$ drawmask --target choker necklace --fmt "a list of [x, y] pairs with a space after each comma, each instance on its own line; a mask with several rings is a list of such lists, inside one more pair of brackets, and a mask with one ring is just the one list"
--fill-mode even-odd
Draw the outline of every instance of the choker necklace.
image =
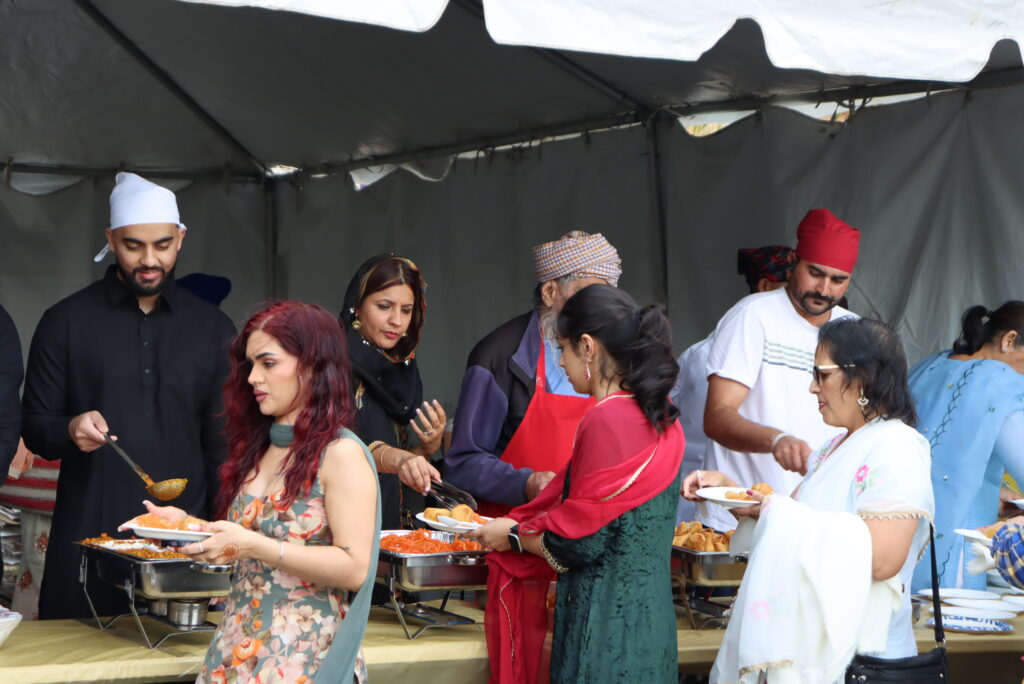
[[293, 426], [284, 424], [272, 423], [269, 432], [271, 442], [275, 447], [285, 448], [291, 445], [293, 438], [293, 434], [294, 430]]

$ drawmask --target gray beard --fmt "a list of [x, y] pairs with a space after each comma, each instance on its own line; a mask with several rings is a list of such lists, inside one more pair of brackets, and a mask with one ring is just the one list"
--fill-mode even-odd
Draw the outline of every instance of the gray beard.
[[539, 325], [543, 340], [544, 339], [553, 341], [557, 339], [556, 324], [557, 320], [557, 316], [552, 312], [550, 308], [544, 307], [539, 313]]

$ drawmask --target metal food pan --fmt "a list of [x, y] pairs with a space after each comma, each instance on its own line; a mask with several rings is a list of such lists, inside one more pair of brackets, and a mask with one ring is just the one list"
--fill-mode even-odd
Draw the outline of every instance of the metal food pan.
[[673, 562], [673, 572], [684, 576], [688, 582], [693, 584], [713, 586], [738, 586], [742, 579], [746, 565], [746, 556], [731, 557], [728, 552], [701, 552], [674, 546], [672, 552]]
[[82, 552], [89, 565], [89, 573], [118, 588], [123, 588], [129, 580], [136, 594], [151, 599], [207, 598], [227, 596], [230, 590], [230, 573], [204, 573], [191, 568], [192, 562], [186, 559], [143, 559], [107, 549], [81, 544]]
[[[395, 588], [407, 591], [420, 591], [442, 589], [469, 590], [486, 588], [488, 570], [485, 559], [486, 551], [459, 551], [419, 554], [398, 553], [380, 549], [377, 573], [380, 583], [392, 581]], [[453, 534], [435, 531], [430, 536], [443, 541], [450, 541], [455, 538]], [[406, 532], [400, 531], [382, 531], [381, 536]]]

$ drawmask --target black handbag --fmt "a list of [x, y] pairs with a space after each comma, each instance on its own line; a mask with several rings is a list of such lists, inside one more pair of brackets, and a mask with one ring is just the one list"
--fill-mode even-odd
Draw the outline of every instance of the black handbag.
[[845, 679], [846, 684], [863, 684], [891, 682], [899, 682], [905, 684], [949, 684], [948, 666], [938, 589], [937, 570], [934, 549], [934, 532], [929, 524], [930, 543], [932, 548], [931, 557], [932, 595], [934, 614], [936, 647], [930, 652], [915, 656], [897, 659], [889, 659], [860, 655], [856, 655], [848, 668]]

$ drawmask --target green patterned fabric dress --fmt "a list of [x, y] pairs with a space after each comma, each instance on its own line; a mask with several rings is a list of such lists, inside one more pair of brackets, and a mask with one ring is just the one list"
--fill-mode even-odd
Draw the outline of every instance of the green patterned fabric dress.
[[[680, 481], [678, 476], [671, 486], [641, 506], [625, 513], [592, 535], [578, 539], [570, 539], [548, 532], [544, 534], [545, 545], [557, 561], [570, 569], [558, 575], [551, 661], [551, 684], [641, 683], [648, 684], [675, 684], [678, 680], [677, 628], [670, 583], [670, 555]], [[568, 495], [569, 477], [564, 492]]]
[[[197, 682], [221, 683], [246, 682], [301, 684], [312, 682], [348, 610], [347, 593], [339, 588], [310, 584], [296, 576], [252, 559], [246, 559], [238, 562], [222, 620], [214, 635]], [[331, 545], [331, 540], [319, 470], [308, 497], [297, 499], [289, 505], [282, 501], [283, 489], [259, 498], [242, 493], [233, 501], [227, 519], [285, 543], [311, 545]], [[351, 682], [366, 682], [365, 663], [360, 651]]]

